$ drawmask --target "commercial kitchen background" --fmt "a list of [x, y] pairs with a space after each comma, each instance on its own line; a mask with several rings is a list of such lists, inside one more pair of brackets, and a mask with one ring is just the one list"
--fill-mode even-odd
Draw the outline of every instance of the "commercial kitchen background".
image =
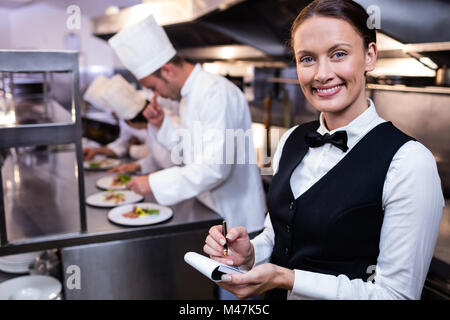
[[[306, 101], [297, 83], [295, 66], [286, 43], [289, 38], [289, 26], [296, 15], [309, 1], [274, 0], [210, 0], [121, 1], [57, 0], [2, 0], [0, 4], [0, 49], [17, 50], [79, 50], [79, 91], [81, 95], [95, 77], [101, 74], [108, 76], [119, 73], [139, 88], [137, 81], [122, 65], [106, 41], [128, 21], [141, 19], [151, 12], [165, 28], [176, 49], [184, 56], [203, 65], [207, 70], [226, 76], [242, 89], [249, 102], [254, 123], [253, 129], [261, 168], [270, 164], [270, 153], [275, 150], [278, 137], [290, 126], [317, 118], [318, 114]], [[214, 298], [213, 286], [174, 257], [181, 255], [185, 248], [176, 248], [176, 238], [191, 232], [186, 243], [194, 244], [202, 239], [207, 226], [221, 220], [210, 211], [195, 219], [193, 211], [207, 210], [196, 203], [181, 204], [182, 211], [190, 212], [192, 220], [170, 222], [173, 229], [162, 227], [136, 232], [106, 225], [106, 218], [93, 217], [92, 209], [87, 209], [89, 238], [80, 237], [78, 213], [79, 207], [76, 186], [75, 158], [73, 148], [53, 148], [67, 154], [59, 156], [56, 167], [61, 166], [61, 172], [55, 177], [37, 175], [36, 170], [50, 171], [52, 158], [39, 156], [40, 148], [16, 148], [16, 159], [4, 152], [5, 163], [2, 168], [3, 193], [9, 244], [0, 248], [0, 255], [48, 249], [54, 245], [61, 260], [60, 277], [64, 286], [68, 276], [64, 271], [70, 264], [80, 264], [85, 273], [83, 290], [64, 290], [64, 298]], [[450, 230], [449, 198], [450, 192], [450, 94], [448, 66], [450, 62], [450, 5], [447, 1], [383, 0], [358, 0], [369, 12], [378, 31], [379, 59], [375, 71], [370, 74], [367, 95], [373, 99], [380, 115], [423, 143], [434, 153], [447, 202], [437, 246], [422, 298], [449, 298]], [[26, 103], [27, 94], [43, 94], [67, 111], [72, 107], [72, 78], [57, 74], [32, 74], [10, 75], [2, 72], [3, 94], [10, 80], [16, 86], [15, 99]], [[83, 135], [100, 143], [112, 141], [118, 134], [117, 122], [107, 113], [81, 100]], [[31, 224], [24, 212], [33, 210], [25, 206], [17, 208], [21, 200], [31, 206], [29, 191], [20, 198], [20, 177], [36, 186], [55, 184], [58, 179], [66, 180], [75, 190], [67, 189], [75, 195], [68, 200], [63, 188], [44, 189], [39, 197], [44, 204], [33, 214], [36, 220]], [[110, 280], [117, 270], [141, 273], [152, 267], [162, 280], [156, 282], [152, 276], [141, 278], [141, 285], [135, 285], [137, 278], [123, 277], [113, 285]], [[134, 257], [130, 252], [144, 252], [149, 245], [158, 248], [170, 248], [164, 256], [153, 252], [153, 258]], [[169, 279], [168, 272], [154, 266], [155, 259], [176, 265], [170, 273], [180, 273], [176, 279]], [[187, 290], [181, 274], [201, 283], [198, 290]], [[95, 190], [95, 178], [86, 174], [85, 181], [86, 195]], [[75, 211], [70, 214], [52, 216], [47, 213], [49, 207]], [[15, 123], [3, 113], [0, 127]], [[44, 246], [28, 239], [45, 236]], [[15, 276], [0, 271], [0, 281]], [[266, 189], [270, 182], [270, 175], [262, 175]], [[11, 187], [12, 182], [17, 183], [17, 190]], [[129, 264], [137, 266], [132, 271]]]

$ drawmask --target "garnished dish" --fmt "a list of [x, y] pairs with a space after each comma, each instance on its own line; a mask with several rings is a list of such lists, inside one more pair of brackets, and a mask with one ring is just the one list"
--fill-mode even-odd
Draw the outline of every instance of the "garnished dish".
[[113, 202], [114, 204], [118, 204], [124, 202], [125, 200], [125, 195], [122, 193], [116, 192], [113, 190], [109, 190], [105, 193], [104, 197], [104, 201]]
[[127, 184], [132, 179], [131, 175], [125, 174], [117, 174], [113, 179], [111, 183], [112, 186], [122, 186]]
[[103, 158], [99, 159], [94, 159], [89, 161], [85, 161], [84, 163], [84, 167], [85, 169], [94, 170], [100, 170], [109, 169], [116, 166], [120, 164], [120, 160], [118, 159]]
[[87, 204], [92, 206], [99, 207], [109, 208], [126, 205], [132, 205], [144, 199], [142, 195], [138, 194], [133, 191], [129, 190], [120, 190], [120, 191], [108, 188], [107, 191], [98, 192], [91, 195], [87, 197], [86, 202]]
[[162, 222], [172, 218], [173, 212], [171, 208], [159, 205], [155, 203], [147, 202], [143, 202], [141, 203], [121, 205], [116, 207], [108, 212], [108, 219], [112, 222], [122, 225], [129, 226], [138, 226], [149, 225]]
[[159, 214], [160, 210], [158, 209], [152, 209], [144, 208], [134, 205], [131, 211], [123, 213], [122, 216], [124, 217], [133, 219], [140, 218], [152, 215], [156, 215]]

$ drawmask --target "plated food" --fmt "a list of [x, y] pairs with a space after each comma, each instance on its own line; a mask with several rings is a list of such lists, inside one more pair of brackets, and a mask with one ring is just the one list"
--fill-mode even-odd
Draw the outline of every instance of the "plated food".
[[148, 225], [158, 223], [165, 221], [169, 219], [173, 216], [173, 212], [171, 208], [170, 208], [153, 203], [140, 203], [138, 204], [122, 205], [115, 208], [109, 211], [108, 215], [108, 219], [113, 222], [118, 224], [130, 226], [137, 226]]
[[132, 178], [132, 176], [127, 174], [117, 174], [115, 175], [114, 175], [103, 177], [97, 180], [96, 185], [101, 189], [107, 190], [110, 189], [118, 190], [122, 190], [126, 189], [126, 185]]
[[119, 204], [125, 201], [125, 198], [124, 193], [115, 192], [114, 190], [108, 190], [107, 192], [103, 197], [105, 202], [112, 202], [115, 204]]
[[129, 190], [118, 191], [116, 190], [109, 190], [93, 194], [86, 199], [86, 203], [89, 205], [99, 207], [109, 207], [109, 208], [124, 204], [132, 204], [141, 201], [144, 197], [141, 195]]
[[119, 165], [121, 163], [119, 159], [101, 158], [95, 158], [95, 159], [83, 162], [84, 169], [91, 170], [103, 170], [110, 169], [114, 167]]
[[146, 217], [147, 216], [154, 214], [159, 214], [160, 210], [158, 209], [153, 209], [143, 208], [140, 206], [138, 206], [134, 205], [130, 212], [123, 213], [122, 216], [133, 219]]

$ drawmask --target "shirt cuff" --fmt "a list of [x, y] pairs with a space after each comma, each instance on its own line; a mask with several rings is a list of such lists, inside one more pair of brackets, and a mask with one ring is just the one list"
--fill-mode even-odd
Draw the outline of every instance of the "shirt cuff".
[[271, 253], [272, 255], [272, 250], [271, 246], [268, 246], [265, 240], [261, 237], [256, 236], [251, 242], [253, 244], [254, 252], [254, 263], [253, 267], [264, 263], [268, 263], [270, 261]]
[[174, 190], [174, 185], [172, 175], [174, 170], [179, 169], [176, 167], [161, 170], [153, 173], [149, 175], [148, 180], [150, 187], [155, 198], [158, 203], [162, 205], [172, 205], [178, 202], [177, 196], [177, 190]]
[[294, 269], [295, 274], [294, 283], [292, 291], [288, 292], [288, 299], [310, 299], [333, 300], [337, 299], [338, 284], [338, 280], [336, 276], [311, 272], [302, 270]]

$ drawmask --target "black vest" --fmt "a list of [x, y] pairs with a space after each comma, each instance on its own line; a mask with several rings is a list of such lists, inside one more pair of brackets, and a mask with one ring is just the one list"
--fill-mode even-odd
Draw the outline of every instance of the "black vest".
[[[284, 145], [278, 172], [274, 175], [268, 194], [268, 206], [275, 235], [275, 241], [270, 263], [289, 268], [334, 275], [344, 274], [351, 279], [359, 278], [365, 281], [373, 272], [368, 271], [369, 266], [376, 265], [379, 252], [379, 241], [384, 211], [382, 207], [382, 195], [385, 178], [393, 156], [402, 145], [412, 139], [394, 127], [391, 122], [382, 123], [365, 135], [345, 156], [342, 160], [298, 198], [294, 198], [290, 185], [290, 178], [293, 171], [303, 159], [308, 150], [304, 137], [307, 130], [316, 130], [320, 124], [317, 120], [297, 127], [291, 134]], [[265, 298], [272, 299], [286, 298], [286, 290], [277, 289], [268, 292]]]

